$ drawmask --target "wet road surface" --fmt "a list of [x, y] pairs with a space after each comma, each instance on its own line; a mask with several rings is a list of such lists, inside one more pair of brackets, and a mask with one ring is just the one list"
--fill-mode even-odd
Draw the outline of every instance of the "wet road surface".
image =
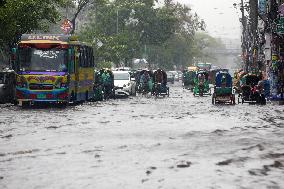
[[170, 97], [159, 98], [139, 96], [102, 102], [92, 102], [65, 108], [42, 108], [22, 109], [18, 107], [7, 105], [0, 105], [0, 188], [100, 188], [197, 188], [219, 189], [252, 188], [260, 189], [265, 188], [273, 189], [284, 188], [284, 107], [270, 104], [265, 106], [249, 105], [211, 105], [211, 97], [193, 97], [192, 93], [182, 89], [180, 84], [170, 85]]

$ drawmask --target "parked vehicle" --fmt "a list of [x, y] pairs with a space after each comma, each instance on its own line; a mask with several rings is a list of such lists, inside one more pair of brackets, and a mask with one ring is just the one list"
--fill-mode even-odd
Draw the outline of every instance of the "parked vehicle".
[[183, 72], [182, 71], [178, 71], [178, 75], [179, 81], [182, 81], [183, 77]]
[[80, 42], [72, 36], [67, 35], [47, 34], [23, 34], [17, 48], [13, 48], [13, 57], [12, 61], [13, 67], [16, 73], [16, 98], [20, 105], [27, 106], [38, 102], [43, 103], [59, 103], [65, 105], [72, 103], [76, 103], [93, 99], [94, 95], [93, 87], [94, 75], [93, 70], [94, 64], [93, 51], [92, 47]]
[[170, 72], [166, 72], [167, 78], [167, 82], [173, 84], [174, 84], [175, 78], [174, 74]]
[[175, 81], [179, 81], [179, 75], [177, 71], [170, 71], [168, 72], [174, 75], [174, 79]]
[[116, 68], [115, 71], [131, 71], [131, 68], [129, 67], [118, 67], [120, 68]]
[[1, 71], [0, 74], [0, 103], [15, 103], [15, 73], [12, 71], [6, 70], [8, 71]]
[[226, 72], [221, 71], [216, 74], [215, 81], [214, 92], [212, 96], [212, 104], [221, 103], [228, 103], [235, 104], [235, 95], [233, 94], [232, 85], [232, 79], [231, 75], [227, 72]]
[[241, 86], [241, 91], [238, 96], [238, 103], [255, 103], [265, 105], [266, 103], [265, 93], [265, 89], [259, 85], [260, 79], [257, 75], [253, 74], [248, 74], [243, 77], [243, 83]]
[[117, 96], [123, 96], [136, 95], [136, 83], [134, 78], [131, 78], [130, 73], [127, 71], [113, 71], [114, 78], [114, 82], [115, 94]]

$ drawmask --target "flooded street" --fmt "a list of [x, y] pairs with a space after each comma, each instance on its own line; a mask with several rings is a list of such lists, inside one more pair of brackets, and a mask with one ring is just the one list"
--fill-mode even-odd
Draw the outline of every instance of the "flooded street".
[[212, 188], [233, 189], [237, 188], [248, 189], [255, 188], [260, 189], [264, 188], [279, 189], [284, 187], [284, 113], [283, 106], [268, 104], [264, 106], [241, 104], [233, 106], [229, 105], [211, 105], [211, 97], [194, 97], [190, 91], [182, 89], [181, 82], [170, 86], [170, 97], [159, 98], [139, 96], [102, 102], [92, 102], [65, 108], [41, 108], [23, 109], [16, 106], [0, 105], [0, 188], [92, 188]]

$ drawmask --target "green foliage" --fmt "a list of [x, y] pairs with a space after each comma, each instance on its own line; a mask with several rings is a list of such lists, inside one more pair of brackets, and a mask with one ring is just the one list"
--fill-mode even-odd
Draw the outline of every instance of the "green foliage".
[[105, 68], [107, 68], [111, 69], [112, 67], [112, 62], [108, 61], [99, 61], [101, 62], [97, 62], [96, 67], [98, 70]]
[[[169, 8], [163, 7], [159, 8], [155, 8], [155, 0], [116, 0], [114, 1], [101, 3], [96, 6], [94, 11], [90, 14], [90, 20], [88, 26], [84, 28], [80, 34], [81, 39], [89, 42], [93, 42], [97, 58], [114, 62], [118, 65], [121, 61], [129, 65], [129, 63], [134, 58], [141, 58], [145, 53], [144, 46], [162, 46], [175, 32], [179, 22], [176, 16], [173, 8]], [[96, 45], [97, 41], [101, 41], [104, 45], [99, 48]], [[150, 51], [146, 54], [150, 55]]]
[[151, 62], [157, 66], [166, 69], [172, 69], [175, 67], [181, 69], [193, 63], [193, 57], [197, 55], [198, 51], [194, 52], [194, 40], [196, 31], [205, 29], [205, 25], [204, 21], [200, 20], [197, 14], [192, 14], [190, 7], [176, 3], [171, 0], [166, 0], [164, 9], [168, 11], [172, 12], [177, 22], [172, 27], [175, 29], [175, 33], [171, 35], [164, 43], [159, 46], [153, 47], [149, 52], [150, 54], [150, 58], [149, 62]]
[[200, 33], [196, 33], [194, 40], [193, 47], [193, 52], [195, 59], [195, 61], [206, 62], [211, 62], [216, 61], [216, 57], [214, 53], [215, 50], [218, 49], [225, 49], [225, 46], [220, 39], [217, 39], [210, 36], [210, 35], [206, 33], [202, 33], [198, 32]]
[[59, 14], [57, 11], [57, 7], [64, 4], [64, 0], [44, 0], [46, 1], [38, 0], [6, 0], [6, 3], [0, 7], [0, 23], [1, 27], [0, 34], [0, 46], [4, 46], [12, 43], [17, 41], [17, 38], [20, 34], [37, 30], [42, 30], [46, 31], [51, 23], [55, 23], [59, 18]]
[[[128, 67], [133, 58], [147, 58], [148, 62], [154, 67], [159, 67], [167, 69], [171, 69], [175, 66], [181, 68], [189, 65], [193, 63], [193, 57], [203, 57], [208, 55], [203, 50], [221, 44], [209, 36], [198, 34], [196, 36], [196, 31], [205, 29], [205, 22], [199, 18], [197, 14], [192, 13], [190, 7], [176, 3], [172, 0], [165, 0], [164, 5], [156, 7], [154, 0], [115, 0], [97, 3], [94, 9], [90, 10], [89, 21], [79, 34], [80, 38], [85, 41], [92, 43], [96, 53], [96, 61], [111, 61], [118, 65], [122, 62]], [[98, 46], [99, 42], [104, 45]]]

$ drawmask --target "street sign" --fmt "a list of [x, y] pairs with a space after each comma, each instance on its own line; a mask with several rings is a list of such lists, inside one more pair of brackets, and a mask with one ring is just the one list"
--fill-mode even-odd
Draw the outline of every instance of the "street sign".
[[61, 25], [61, 28], [64, 33], [67, 34], [73, 29], [73, 25], [71, 21], [67, 19], [63, 20], [63, 21]]

